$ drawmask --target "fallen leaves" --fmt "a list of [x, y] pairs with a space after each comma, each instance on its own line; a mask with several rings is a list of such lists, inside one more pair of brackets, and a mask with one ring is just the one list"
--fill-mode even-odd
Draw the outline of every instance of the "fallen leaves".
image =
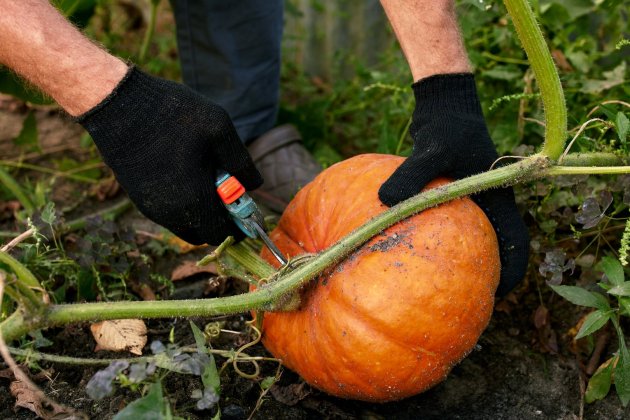
[[21, 203], [17, 200], [10, 200], [8, 201], [0, 201], [0, 220], [4, 220], [15, 219], [18, 211], [21, 209]]
[[275, 384], [270, 388], [270, 392], [277, 401], [289, 406], [293, 406], [297, 404], [311, 393], [311, 389], [309, 385], [304, 382], [288, 384], [287, 386], [280, 386]]
[[114, 177], [100, 179], [99, 182], [91, 186], [90, 190], [90, 194], [96, 197], [98, 201], [104, 201], [115, 196], [120, 190], [120, 186]]
[[182, 261], [182, 263], [174, 269], [171, 275], [171, 279], [173, 282], [188, 278], [194, 275], [202, 273], [207, 273], [217, 275], [217, 269], [215, 264], [210, 264], [203, 266], [198, 266], [195, 261], [192, 260]]
[[550, 320], [550, 312], [544, 305], [540, 305], [533, 314], [533, 318], [534, 324], [538, 333], [538, 340], [541, 347], [540, 351], [545, 351], [554, 354], [558, 354], [559, 349], [556, 331], [552, 328]]
[[[71, 408], [57, 403], [48, 398], [43, 392], [31, 383], [17, 379], [11, 369], [6, 369], [0, 372], [0, 377], [14, 380], [10, 383], [10, 391], [12, 396], [16, 399], [15, 406], [27, 409], [31, 411], [44, 420], [54, 420], [87, 419], [86, 415]], [[31, 378], [37, 382], [49, 378], [51, 373], [43, 371]]]
[[170, 245], [178, 248], [180, 254], [184, 254], [196, 249], [199, 249], [207, 247], [207, 245], [194, 245], [187, 242], [183, 240], [176, 236], [169, 233], [170, 234], [164, 234], [160, 239], [164, 241]]
[[147, 342], [147, 329], [144, 321], [135, 319], [125, 319], [121, 320], [102, 321], [91, 325], [90, 329], [97, 344], [95, 351], [105, 350], [116, 351], [128, 351], [133, 354], [142, 355], [142, 350]]

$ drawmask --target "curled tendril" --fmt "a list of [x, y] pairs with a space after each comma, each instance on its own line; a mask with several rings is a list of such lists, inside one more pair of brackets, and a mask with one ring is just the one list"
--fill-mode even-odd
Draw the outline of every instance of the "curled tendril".
[[[232, 360], [232, 364], [233, 368], [238, 375], [244, 378], [249, 379], [254, 379], [258, 377], [260, 373], [260, 367], [256, 360], [252, 359], [243, 351], [259, 343], [261, 339], [262, 335], [261, 331], [253, 324], [249, 324], [249, 326], [255, 333], [255, 338], [250, 342], [240, 347], [234, 354]], [[241, 370], [238, 366], [238, 364], [243, 362], [250, 362], [254, 368], [254, 373], [249, 374]]]
[[216, 322], [212, 322], [207, 324], [204, 328], [204, 335], [205, 335], [207, 339], [217, 338], [221, 333], [221, 329], [222, 329], [225, 322], [222, 322], [218, 321]]

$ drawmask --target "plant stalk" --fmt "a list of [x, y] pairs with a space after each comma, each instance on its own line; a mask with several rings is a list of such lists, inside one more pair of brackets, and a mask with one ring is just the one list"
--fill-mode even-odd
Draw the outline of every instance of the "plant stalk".
[[547, 176], [577, 175], [597, 175], [628, 174], [630, 173], [630, 166], [608, 167], [571, 167], [558, 166], [547, 169]]
[[[316, 256], [309, 262], [279, 277], [277, 281], [259, 287], [256, 291], [245, 294], [211, 299], [133, 302], [109, 302], [57, 305], [52, 305], [45, 309], [42, 315], [30, 320], [28, 328], [21, 314], [11, 316], [0, 325], [0, 331], [7, 341], [18, 338], [29, 330], [62, 325], [74, 322], [129, 318], [148, 318], [209, 316], [229, 314], [271, 308], [276, 301], [312, 279], [328, 267], [340, 261], [379, 232], [409, 216], [452, 199], [478, 192], [490, 188], [513, 184], [543, 176], [549, 161], [545, 156], [537, 155], [519, 162], [467, 178], [427, 191], [400, 203], [377, 216]], [[229, 255], [235, 258], [240, 258], [237, 254]], [[265, 272], [254, 273], [263, 276]]]
[[[88, 219], [96, 217], [110, 218], [114, 219], [132, 207], [131, 201], [127, 198], [125, 198], [107, 208], [102, 209], [96, 212], [78, 218], [68, 222], [63, 225], [60, 233], [64, 234], [84, 228], [86, 226]], [[0, 231], [0, 239], [13, 238], [19, 234], [19, 232]]]
[[[456, 198], [489, 189], [545, 177], [557, 171], [558, 167], [549, 166], [549, 159], [541, 155], [535, 155], [516, 163], [457, 181], [422, 193], [398, 204], [382, 213], [315, 256], [310, 262], [279, 276], [277, 280], [260, 287], [256, 291], [245, 294], [211, 299], [131, 302], [106, 302], [77, 304], [51, 305], [34, 317], [26, 320], [21, 310], [17, 311], [0, 324], [0, 332], [7, 342], [16, 339], [32, 330], [63, 325], [75, 322], [130, 318], [148, 318], [212, 316], [272, 308], [275, 302], [315, 277], [325, 269], [342, 260], [376, 234], [404, 219], [423, 210]], [[251, 256], [245, 258], [239, 251], [227, 251], [232, 258], [248, 265], [257, 276], [264, 277], [270, 275], [270, 266], [253, 260]], [[624, 173], [630, 173], [630, 167], [621, 167]], [[590, 173], [603, 168], [589, 167]]]
[[256, 254], [252, 253], [247, 246], [242, 243], [238, 243], [227, 248], [225, 252], [236, 261], [239, 265], [244, 267], [248, 271], [256, 275], [261, 278], [267, 278], [273, 275], [276, 271], [272, 266]]
[[9, 267], [13, 273], [17, 276], [20, 283], [32, 289], [43, 290], [39, 282], [31, 272], [18, 261], [7, 253], [0, 250], [0, 263], [3, 263]]
[[545, 141], [541, 153], [555, 162], [561, 155], [564, 149], [567, 136], [567, 111], [563, 91], [557, 70], [540, 28], [537, 23], [533, 12], [527, 0], [504, 0], [505, 5], [513, 21], [517, 33], [529, 60], [540, 90], [545, 112]]
[[144, 36], [138, 56], [138, 61], [140, 64], [144, 64], [155, 30], [157, 14], [157, 10], [160, 2], [160, 0], [152, 0], [150, 4], [150, 17]]
[[14, 178], [0, 166], [0, 184], [3, 184], [17, 199], [29, 215], [32, 214], [35, 209], [33, 202], [23, 190]]

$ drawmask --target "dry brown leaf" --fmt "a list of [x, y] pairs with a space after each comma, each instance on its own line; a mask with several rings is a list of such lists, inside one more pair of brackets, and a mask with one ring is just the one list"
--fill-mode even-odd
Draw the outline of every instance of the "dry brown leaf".
[[296, 383], [285, 386], [279, 386], [275, 384], [270, 388], [270, 392], [277, 401], [289, 406], [294, 406], [306, 397], [311, 393], [311, 388], [304, 382]]
[[130, 285], [133, 291], [145, 301], [152, 301], [157, 300], [156, 294], [151, 288], [150, 286], [136, 282], [132, 282]]
[[204, 266], [197, 266], [195, 261], [190, 260], [184, 261], [178, 266], [174, 269], [171, 275], [171, 281], [178, 281], [194, 275], [201, 273], [205, 273], [218, 274], [215, 264], [212, 263]]
[[171, 234], [161, 235], [163, 240], [170, 244], [175, 246], [179, 249], [179, 253], [184, 254], [196, 249], [203, 248], [209, 246], [205, 244], [203, 245], [193, 245], [183, 240], [176, 236]]
[[514, 305], [518, 305], [519, 302], [514, 293], [510, 292], [508, 295], [498, 301], [498, 302], [495, 306], [495, 311], [499, 312], [503, 312], [510, 315]]
[[116, 320], [104, 321], [93, 324], [90, 327], [93, 336], [97, 343], [95, 350], [126, 351], [138, 355], [142, 355], [142, 350], [147, 342], [147, 329], [143, 320], [131, 319], [125, 319], [121, 320]]
[[557, 66], [564, 72], [572, 72], [573, 68], [562, 51], [560, 50], [555, 49], [551, 51], [551, 54]]
[[[49, 398], [39, 389], [32, 386], [28, 383], [20, 380], [14, 379], [10, 385], [10, 391], [12, 396], [16, 398], [15, 407], [21, 407], [31, 411], [41, 418], [47, 420], [52, 420], [87, 419], [86, 415], [71, 408], [59, 404]], [[0, 377], [8, 378], [15, 378], [13, 371], [10, 369], [6, 369], [0, 372]], [[49, 373], [44, 371], [32, 378], [35, 380], [41, 380], [47, 378]]]
[[90, 191], [91, 195], [96, 197], [98, 201], [104, 201], [109, 198], [114, 197], [118, 193], [120, 189], [120, 185], [114, 177], [106, 178], [101, 180], [97, 183], [91, 186]]
[[541, 348], [540, 350], [554, 354], [557, 354], [559, 350], [556, 331], [552, 328], [550, 320], [550, 311], [543, 305], [539, 305], [533, 315], [533, 321], [538, 333], [538, 338]]

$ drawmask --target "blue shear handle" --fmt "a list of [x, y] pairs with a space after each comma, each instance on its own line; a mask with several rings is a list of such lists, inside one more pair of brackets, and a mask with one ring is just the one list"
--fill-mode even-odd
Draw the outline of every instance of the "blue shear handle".
[[[249, 226], [244, 220], [253, 215], [257, 208], [255, 203], [247, 193], [245, 193], [231, 204], [224, 204], [237, 226], [250, 238], [257, 238], [258, 234], [254, 228]], [[220, 171], [215, 184], [217, 188], [225, 181], [230, 178], [230, 174], [224, 171]]]

